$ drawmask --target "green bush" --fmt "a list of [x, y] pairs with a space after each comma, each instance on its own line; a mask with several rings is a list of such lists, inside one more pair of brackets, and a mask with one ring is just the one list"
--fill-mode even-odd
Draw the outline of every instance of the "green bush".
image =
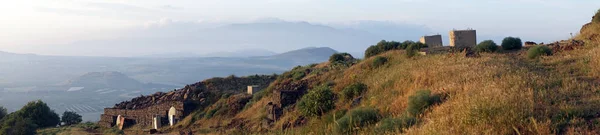
[[386, 118], [380, 121], [377, 128], [376, 127], [376, 131], [385, 133], [386, 132], [398, 132], [408, 128], [416, 124], [417, 120], [417, 118], [412, 116], [404, 115], [402, 117], [398, 118]]
[[411, 57], [413, 57], [417, 55], [419, 50], [420, 50], [420, 48], [424, 46], [424, 44], [416, 43], [412, 44], [408, 45], [409, 46], [405, 49], [406, 51], [406, 56], [410, 58]]
[[419, 115], [427, 108], [435, 103], [440, 101], [440, 100], [439, 96], [432, 96], [430, 90], [419, 90], [413, 95], [409, 96], [408, 102], [407, 111], [411, 116], [415, 116], [415, 117]]
[[383, 65], [388, 61], [386, 57], [385, 57], [378, 56], [374, 58], [372, 62], [372, 67], [376, 68], [381, 66]]
[[312, 89], [308, 91], [308, 93], [301, 98], [297, 105], [298, 108], [301, 113], [306, 116], [320, 116], [325, 113], [335, 108], [335, 102], [334, 100], [335, 96], [330, 87], [326, 86], [319, 86], [317, 87]]
[[292, 75], [292, 78], [295, 80], [300, 80], [306, 76], [306, 73], [303, 71], [294, 71]]
[[70, 125], [77, 124], [81, 123], [82, 119], [82, 116], [74, 112], [66, 111], [65, 111], [62, 116], [61, 118], [61, 122], [62, 122], [66, 125]]
[[360, 108], [356, 108], [350, 111], [345, 115], [337, 121], [338, 126], [337, 127], [337, 131], [344, 134], [353, 132], [366, 126], [377, 123], [379, 120], [380, 116], [377, 110], [373, 108], [367, 107], [362, 107]]
[[527, 54], [528, 58], [533, 59], [543, 55], [544, 56], [552, 55], [552, 50], [546, 46], [533, 46], [535, 47], [532, 47], [528, 50]]
[[522, 42], [520, 38], [516, 37], [507, 37], [505, 38], [504, 38], [501, 45], [504, 50], [516, 50], [521, 49], [523, 45], [522, 46]]
[[336, 54], [331, 55], [329, 59], [329, 61], [330, 63], [343, 62], [345, 59], [343, 55], [339, 53], [334, 53]]
[[355, 97], [360, 95], [367, 90], [367, 85], [366, 85], [362, 83], [355, 83], [345, 87], [341, 92], [341, 93], [344, 98], [349, 100]]
[[495, 52], [498, 48], [497, 44], [494, 41], [490, 40], [486, 40], [478, 44], [475, 48], [476, 51], [479, 52]]

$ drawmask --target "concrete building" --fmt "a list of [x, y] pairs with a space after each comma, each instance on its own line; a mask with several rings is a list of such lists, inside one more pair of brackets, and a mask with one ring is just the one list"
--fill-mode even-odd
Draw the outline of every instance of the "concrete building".
[[475, 47], [477, 43], [476, 34], [476, 30], [469, 29], [467, 30], [454, 30], [450, 31], [449, 36], [450, 40], [450, 46], [452, 46], [456, 48], [471, 48]]
[[443, 46], [442, 37], [442, 36], [438, 34], [439, 35], [436, 35], [424, 36], [420, 38], [420, 42], [424, 44], [427, 44], [429, 48], [430, 47], [439, 47]]

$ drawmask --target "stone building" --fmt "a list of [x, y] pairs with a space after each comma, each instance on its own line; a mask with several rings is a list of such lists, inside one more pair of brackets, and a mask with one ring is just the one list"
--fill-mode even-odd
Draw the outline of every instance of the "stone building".
[[468, 29], [466, 30], [454, 30], [450, 31], [449, 36], [450, 46], [452, 46], [456, 48], [471, 48], [475, 47], [477, 43], [476, 34], [476, 30]]
[[420, 42], [424, 44], [427, 44], [429, 48], [430, 47], [439, 47], [443, 46], [442, 37], [442, 36], [438, 34], [439, 35], [436, 35], [424, 36], [420, 38]]
[[255, 93], [260, 91], [259, 86], [257, 85], [250, 85], [252, 86], [247, 86], [247, 93], [251, 95], [255, 94]]

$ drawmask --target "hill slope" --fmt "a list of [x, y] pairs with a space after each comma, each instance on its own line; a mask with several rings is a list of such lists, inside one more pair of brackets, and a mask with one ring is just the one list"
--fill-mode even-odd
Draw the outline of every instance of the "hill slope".
[[[341, 115], [352, 115], [347, 111], [363, 108], [374, 108], [378, 115], [376, 122], [360, 126], [362, 128], [351, 131], [360, 134], [376, 133], [439, 134], [598, 134], [598, 127], [592, 123], [600, 122], [600, 99], [600, 93], [600, 76], [598, 67], [600, 63], [600, 47], [597, 38], [582, 37], [594, 33], [584, 33], [577, 39], [585, 39], [585, 47], [563, 47], [554, 46], [554, 55], [530, 60], [526, 56], [526, 48], [519, 51], [506, 51], [495, 53], [484, 53], [477, 57], [465, 57], [465, 53], [451, 53], [436, 55], [419, 56], [411, 58], [406, 58], [403, 50], [390, 51], [377, 56], [387, 58], [387, 62], [381, 66], [373, 66], [374, 58], [365, 59], [356, 64], [345, 67], [330, 63], [299, 67], [285, 73], [268, 88], [264, 96], [255, 96], [244, 111], [237, 114], [232, 118], [228, 116], [196, 119], [185, 124], [184, 129], [178, 128], [168, 129], [164, 131], [192, 130], [197, 132], [216, 131], [225, 131], [229, 133], [252, 132], [262, 133], [266, 131], [281, 134], [339, 134]], [[278, 120], [271, 124], [265, 125], [265, 120], [271, 114], [264, 109], [271, 103], [281, 99], [276, 95], [272, 95], [273, 91], [296, 89], [309, 92], [322, 85], [330, 86], [336, 96], [334, 109], [326, 112], [320, 117], [311, 117], [303, 114], [297, 104], [293, 103], [284, 108]], [[404, 121], [415, 96], [423, 90], [430, 90], [433, 96], [439, 95], [441, 98], [414, 118], [415, 125], [394, 124], [388, 121]], [[368, 89], [357, 98], [350, 100], [343, 99], [344, 88], [357, 83], [364, 83]], [[299, 79], [294, 76], [298, 73], [305, 74]], [[598, 29], [590, 30], [590, 32], [600, 33]], [[387, 127], [381, 125], [393, 125]]]

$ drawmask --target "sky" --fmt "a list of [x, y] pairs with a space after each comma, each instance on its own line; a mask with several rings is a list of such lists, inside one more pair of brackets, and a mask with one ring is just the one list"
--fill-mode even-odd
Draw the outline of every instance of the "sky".
[[0, 51], [57, 55], [85, 55], [72, 50], [48, 52], [41, 48], [47, 48], [53, 45], [68, 44], [80, 41], [116, 38], [114, 32], [153, 25], [166, 25], [173, 21], [203, 24], [210, 26], [220, 24], [250, 22], [267, 18], [275, 18], [288, 21], [303, 21], [315, 24], [332, 25], [341, 24], [357, 21], [382, 21], [426, 26], [434, 33], [446, 34], [448, 30], [471, 28], [478, 30], [478, 35], [484, 35], [500, 37], [507, 36], [513, 36], [526, 37], [546, 42], [569, 38], [571, 33], [576, 34], [581, 26], [590, 21], [591, 17], [600, 7], [600, 1], [596, 0], [443, 0], [17, 0], [9, 0], [0, 3]]

